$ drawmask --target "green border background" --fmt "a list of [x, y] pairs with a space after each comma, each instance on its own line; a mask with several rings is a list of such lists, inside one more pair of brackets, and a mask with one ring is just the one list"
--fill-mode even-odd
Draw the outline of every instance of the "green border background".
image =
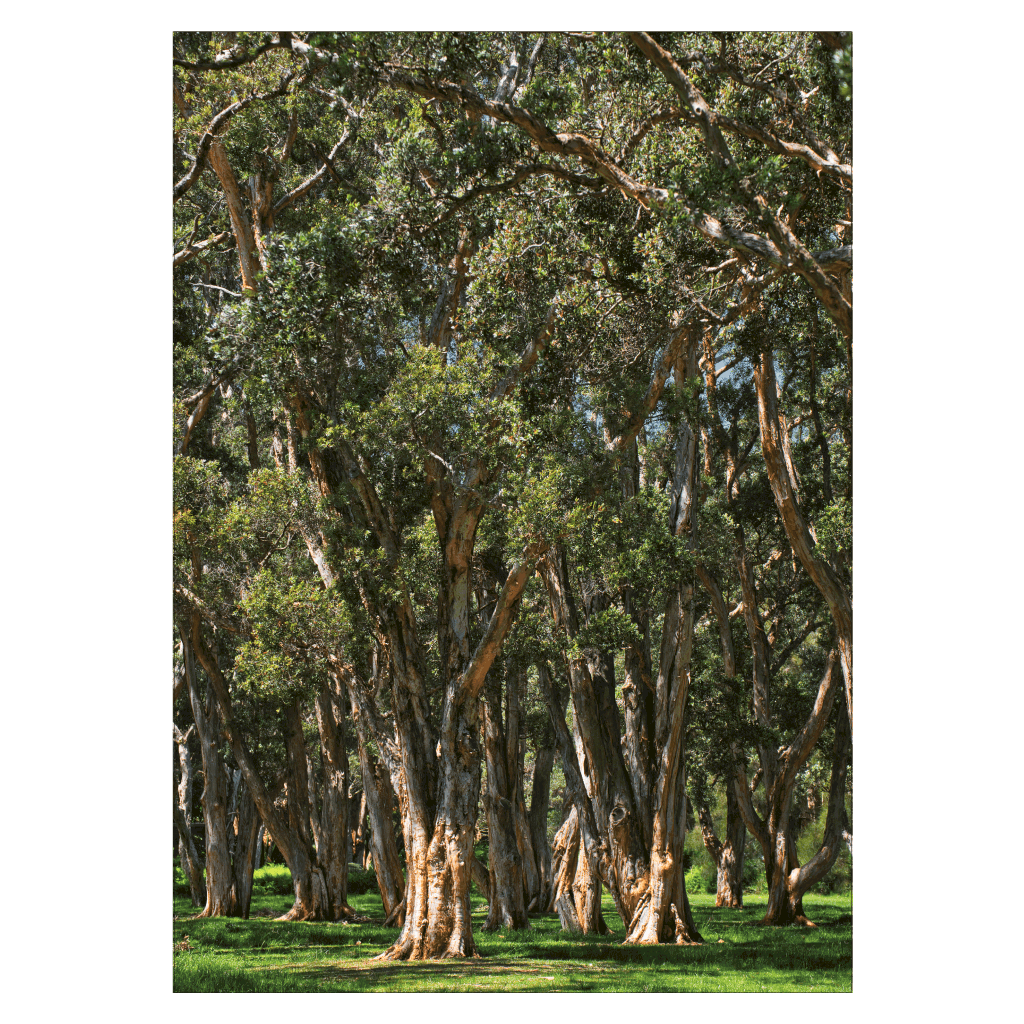
[[[1009, 259], [998, 260], [999, 219], [1016, 206], [1016, 167], [993, 97], [1019, 95], [1010, 26], [912, 13], [890, 4], [726, 3], [709, 10], [660, 0], [639, 5], [520, 3], [510, 8], [400, 1], [369, 10], [366, 5], [179, 4], [165, 12], [118, 4], [21, 11], [8, 36], [7, 251], [16, 274], [6, 304], [5, 380], [15, 406], [7, 424], [15, 471], [4, 503], [8, 558], [6, 672], [8, 789], [17, 795], [7, 835], [7, 931], [18, 956], [5, 973], [21, 990], [4, 996], [18, 1020], [100, 1015], [109, 1020], [281, 1016], [264, 998], [171, 995], [165, 863], [169, 570], [167, 441], [168, 311], [166, 175], [167, 50], [172, 28], [274, 25], [272, 15], [331, 28], [853, 28], [857, 42], [859, 336], [856, 377], [860, 426], [856, 455], [859, 678], [857, 782], [860, 847], [853, 995], [822, 995], [732, 996], [695, 1009], [717, 1016], [826, 1013], [839, 1019], [957, 1014], [991, 1000], [1011, 961], [1006, 907], [990, 904], [1013, 884], [1012, 841], [998, 830], [994, 786], [1010, 769], [1009, 663], [998, 652], [1012, 647], [1011, 603], [999, 584], [1012, 569], [1017, 504], [1012, 457], [997, 441], [1012, 434], [1015, 339]], [[414, 996], [353, 994], [330, 1009], [378, 1017], [587, 1013], [600, 1018], [639, 1012], [580, 994]], [[643, 995], [643, 1013], [684, 1013], [683, 995]], [[972, 709], [1007, 723], [983, 729]], [[922, 854], [911, 845], [917, 828], [928, 837]]]

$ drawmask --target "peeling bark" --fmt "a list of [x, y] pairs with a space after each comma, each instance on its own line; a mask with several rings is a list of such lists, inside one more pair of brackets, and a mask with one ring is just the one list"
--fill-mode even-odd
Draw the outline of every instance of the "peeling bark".
[[405, 918], [405, 885], [397, 848], [392, 820], [395, 797], [394, 790], [387, 774], [371, 755], [366, 742], [366, 728], [354, 688], [358, 683], [354, 680], [349, 684], [350, 706], [357, 731], [359, 759], [363, 779], [366, 810], [370, 825], [369, 845], [372, 851], [372, 861], [382, 899], [386, 921], [401, 927]]
[[852, 705], [853, 683], [852, 656], [853, 648], [852, 597], [831, 566], [816, 553], [814, 541], [800, 507], [794, 482], [787, 466], [777, 401], [777, 388], [773, 355], [770, 350], [761, 354], [754, 367], [754, 381], [758, 399], [758, 413], [762, 451], [774, 499], [788, 538], [795, 554], [828, 604], [837, 633], [846, 693], [847, 710], [852, 732], [853, 712]]
[[[206, 674], [215, 696], [224, 732], [232, 748], [232, 752], [255, 802], [260, 818], [280, 849], [289, 868], [296, 891], [295, 905], [284, 918], [290, 920], [327, 920], [328, 906], [327, 888], [322, 874], [315, 864], [315, 856], [308, 834], [308, 825], [305, 835], [291, 826], [278, 810], [271, 795], [256, 769], [255, 763], [233, 718], [230, 694], [215, 653], [204, 641], [199, 613], [191, 614], [191, 645]], [[293, 779], [301, 764], [301, 774], [305, 775], [305, 747], [300, 750], [293, 735], [285, 735], [292, 745], [289, 756]], [[298, 819], [305, 813], [308, 818], [308, 797], [305, 793], [304, 812], [298, 800], [293, 797], [287, 812]]]
[[345, 742], [340, 683], [330, 675], [329, 680], [318, 693], [316, 699], [316, 715], [323, 761], [323, 792], [320, 815], [322, 837], [317, 844], [317, 859], [324, 872], [330, 907], [335, 920], [351, 918], [354, 913], [347, 900], [348, 865], [351, 858], [350, 812], [348, 793], [348, 755]]
[[203, 765], [204, 787], [201, 799], [204, 813], [205, 843], [206, 903], [198, 917], [241, 916], [235, 889], [228, 838], [228, 790], [226, 770], [219, 752], [220, 733], [217, 712], [212, 690], [208, 687], [204, 698], [200, 693], [188, 641], [183, 641], [186, 675]]
[[192, 733], [192, 726], [184, 733], [174, 724], [174, 737], [178, 753], [180, 769], [180, 781], [174, 792], [174, 821], [179, 837], [178, 850], [180, 864], [189, 881], [191, 898], [194, 906], [200, 907], [204, 905], [206, 893], [203, 864], [196, 848], [191, 832], [192, 794], [193, 779], [188, 740]]
[[[501, 722], [501, 693], [500, 676], [492, 672], [483, 686], [484, 741], [487, 770], [487, 790], [484, 802], [488, 824], [490, 893], [488, 916], [483, 929], [490, 931], [500, 928], [525, 929], [530, 927], [527, 915], [523, 860], [517, 836], [515, 774], [518, 767], [518, 742], [513, 762], [510, 757], [511, 722], [507, 739]], [[508, 685], [515, 686], [511, 677]]]
[[537, 866], [539, 889], [536, 899], [528, 908], [540, 911], [550, 904], [552, 889], [552, 857], [547, 835], [550, 800], [550, 782], [556, 749], [553, 729], [548, 721], [544, 728], [541, 743], [536, 752], [534, 766], [529, 814], [530, 835]]
[[726, 785], [727, 799], [726, 834], [723, 842], [715, 832], [710, 812], [705, 802], [701, 801], [698, 807], [698, 819], [705, 847], [715, 863], [717, 872], [716, 893], [716, 907], [739, 908], [743, 906], [743, 873], [746, 827], [740, 813], [734, 783]]
[[789, 857], [786, 862], [784, 871], [780, 871], [781, 857], [776, 860], [769, 897], [769, 904], [762, 923], [775, 925], [792, 923], [813, 926], [803, 913], [802, 896], [831, 870], [846, 838], [845, 790], [851, 744], [851, 735], [845, 708], [840, 707], [832, 762], [828, 812], [822, 843], [815, 855], [802, 866], [798, 865], [792, 851], [793, 843], [789, 842]]

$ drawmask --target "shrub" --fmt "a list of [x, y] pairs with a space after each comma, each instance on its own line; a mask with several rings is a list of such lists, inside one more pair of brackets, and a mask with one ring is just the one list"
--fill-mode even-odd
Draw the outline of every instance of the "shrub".
[[[294, 891], [290, 872], [286, 865], [269, 864], [257, 870], [254, 874], [254, 891], [260, 891], [265, 894], [289, 895]], [[378, 891], [377, 879], [374, 870], [364, 871], [350, 865], [348, 876], [348, 894], [357, 895]]]
[[350, 866], [348, 876], [348, 894], [353, 895], [359, 895], [380, 892], [375, 872], [371, 870], [364, 871]]
[[293, 887], [290, 872], [286, 865], [276, 864], [267, 864], [254, 872], [254, 891], [261, 891], [265, 894], [284, 895], [290, 895], [293, 891]]
[[824, 895], [829, 895], [837, 893], [849, 893], [852, 889], [852, 863], [849, 855], [844, 849], [839, 855], [834, 865], [826, 876], [812, 887], [812, 892]]
[[717, 871], [713, 864], [709, 867], [707, 863], [697, 862], [685, 874], [685, 885], [688, 893], [715, 893], [717, 889]]
[[191, 897], [191, 888], [187, 878], [183, 871], [178, 865], [177, 859], [175, 857], [173, 883], [173, 892], [174, 896]]

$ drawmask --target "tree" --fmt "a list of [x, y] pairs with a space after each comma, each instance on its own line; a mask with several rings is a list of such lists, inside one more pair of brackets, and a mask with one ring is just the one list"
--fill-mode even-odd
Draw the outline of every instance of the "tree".
[[[824, 309], [811, 352], [809, 407], [827, 492], [833, 488], [828, 371], [838, 336], [850, 363], [852, 246], [836, 229], [852, 225], [849, 114], [827, 42], [808, 35], [369, 34], [280, 32], [175, 35], [176, 553], [179, 630], [202, 666], [240, 773], [293, 871], [298, 917], [346, 913], [341, 835], [348, 836], [343, 709], [353, 716], [382, 894], [403, 931], [387, 958], [473, 955], [468, 897], [484, 761], [491, 823], [492, 920], [525, 923], [525, 907], [542, 896], [543, 873], [526, 813], [520, 735], [527, 660], [503, 651], [538, 570], [566, 666], [574, 717], [571, 737], [543, 656], [536, 662], [574, 808], [555, 847], [552, 898], [578, 927], [598, 927], [600, 884], [608, 884], [632, 941], [696, 941], [683, 881], [685, 707], [692, 674], [695, 614], [709, 575], [700, 558], [699, 471], [717, 440], [704, 430], [699, 359], [736, 329], [748, 340], [760, 412], [760, 445], [780, 527], [831, 611], [852, 716], [852, 607], [844, 552], [818, 552], [813, 533], [842, 540], [840, 504], [796, 491], [787, 408], [779, 408], [771, 346], [752, 341], [758, 322], [788, 329]], [[285, 780], [283, 816], [252, 752], [239, 709], [274, 697]], [[400, 808], [407, 875], [402, 885], [387, 838], [389, 783]], [[323, 778], [311, 787], [306, 748], [315, 735]], [[625, 653], [623, 706], [616, 704], [617, 650]]]

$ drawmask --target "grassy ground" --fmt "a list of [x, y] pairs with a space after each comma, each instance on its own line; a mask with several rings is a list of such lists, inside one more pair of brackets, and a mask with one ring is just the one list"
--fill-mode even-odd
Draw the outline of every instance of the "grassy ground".
[[[174, 991], [318, 992], [327, 991], [433, 992], [494, 991], [525, 992], [848, 992], [852, 990], [852, 897], [836, 895], [804, 897], [805, 908], [819, 929], [763, 928], [755, 924], [764, 913], [765, 898], [748, 894], [743, 910], [715, 909], [713, 896], [700, 894], [692, 898], [694, 916], [706, 942], [700, 947], [622, 947], [624, 929], [607, 895], [604, 909], [611, 936], [570, 938], [562, 932], [554, 915], [534, 917], [530, 932], [483, 932], [482, 902], [473, 889], [474, 933], [482, 958], [469, 961], [383, 963], [373, 960], [399, 933], [378, 923], [356, 924], [283, 923], [272, 919], [289, 909], [293, 899], [267, 883], [256, 888], [250, 919], [195, 920], [188, 898], [174, 897]], [[352, 895], [350, 901], [358, 913], [379, 921], [383, 915], [379, 894]], [[187, 949], [177, 949], [187, 934]]]

